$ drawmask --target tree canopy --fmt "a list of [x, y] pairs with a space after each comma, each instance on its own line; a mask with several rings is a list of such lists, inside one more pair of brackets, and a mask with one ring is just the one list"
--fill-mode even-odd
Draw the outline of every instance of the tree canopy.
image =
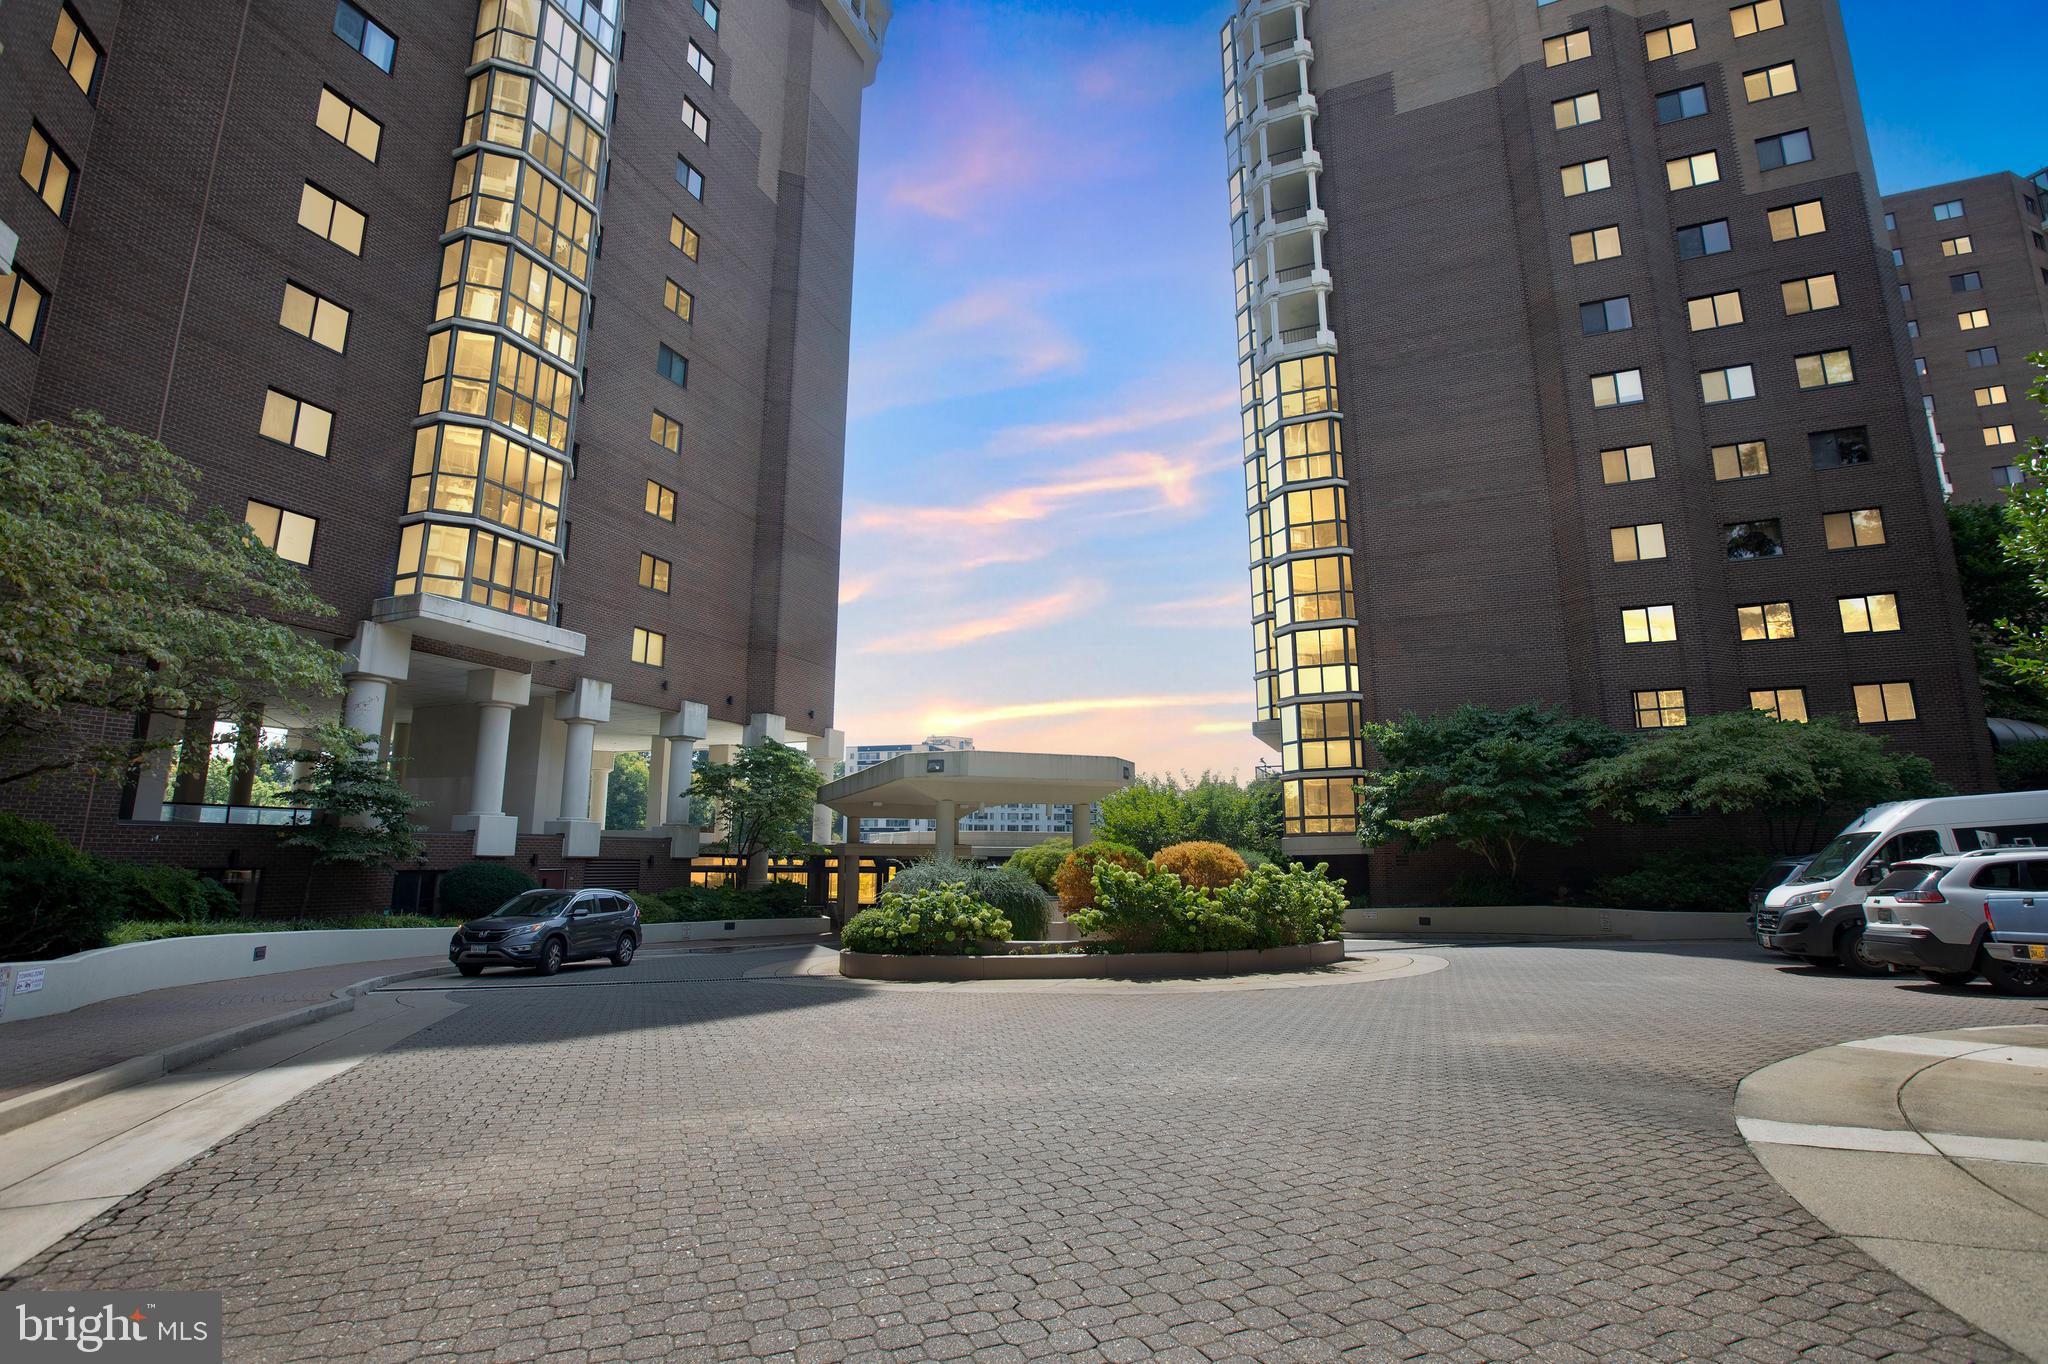
[[303, 777], [288, 795], [292, 803], [313, 810], [313, 824], [288, 828], [280, 844], [313, 850], [315, 864], [370, 868], [419, 857], [424, 850], [409, 815], [422, 804], [402, 786], [390, 765], [376, 756], [373, 737], [334, 721], [314, 726], [302, 747], [280, 750], [277, 756], [299, 766]]
[[1965, 611], [1988, 713], [2009, 718], [2048, 721], [2048, 683], [2013, 676], [2007, 672], [2004, 661], [2012, 655], [2015, 639], [2038, 638], [2048, 633], [2048, 598], [2036, 586], [2024, 562], [2006, 550], [2005, 537], [2015, 525], [2007, 505], [1956, 502], [1947, 509]]
[[1529, 703], [1503, 711], [1468, 704], [1447, 715], [1423, 717], [1409, 714], [1394, 722], [1367, 722], [1364, 732], [1380, 755], [1381, 766], [1359, 782], [1359, 840], [1371, 849], [1399, 841], [1417, 850], [1445, 841], [1481, 856], [1498, 876], [1516, 878], [1525, 849], [1532, 843], [1571, 844], [1589, 823], [1587, 796], [1578, 783], [1579, 770], [1590, 761], [1615, 754], [1628, 744], [1626, 738], [1597, 720]]
[[[2048, 612], [2048, 440], [2032, 439], [2022, 463], [2025, 481], [2009, 491], [2006, 507], [2006, 525], [2002, 543], [2007, 557], [2023, 571], [2032, 597], [2033, 615], [2008, 617], [1999, 627], [2011, 646], [2000, 664], [2005, 674], [2040, 695], [2048, 695], [2048, 633], [2041, 625]], [[2045, 372], [2031, 386], [2030, 399], [2048, 409], [2048, 351], [2030, 357], [2033, 364]]]
[[1282, 827], [1281, 794], [1278, 782], [1260, 779], [1244, 787], [1233, 778], [1205, 770], [1199, 777], [1147, 777], [1102, 799], [1100, 837], [1132, 847], [1148, 856], [1168, 846], [1191, 841], [1212, 842], [1278, 860]]
[[1942, 793], [1930, 763], [1920, 755], [1892, 752], [1881, 739], [1830, 716], [1803, 723], [1782, 721], [1753, 709], [1698, 717], [1686, 726], [1665, 731], [1587, 765], [1579, 778], [1593, 807], [1624, 823], [1658, 823], [1680, 814], [1757, 815], [1764, 819], [1772, 846], [1780, 852], [1810, 852], [1825, 831], [1825, 820], [1887, 801]]
[[757, 854], [782, 855], [799, 853], [809, 848], [813, 808], [822, 777], [807, 755], [793, 747], [770, 740], [756, 746], [741, 748], [731, 762], [707, 764], [695, 770], [691, 792], [710, 806], [728, 854], [744, 859], [751, 874]]
[[334, 694], [341, 688], [337, 655], [279, 620], [315, 621], [333, 615], [293, 567], [255, 539], [249, 527], [217, 508], [191, 515], [200, 472], [156, 441], [116, 427], [95, 413], [79, 413], [70, 425], [0, 426], [0, 623], [0, 784], [66, 769], [95, 769], [114, 776], [168, 742], [131, 741], [84, 748], [64, 737], [61, 718], [67, 709], [90, 706], [129, 712], [239, 711], [250, 702]]
[[612, 829], [639, 829], [647, 825], [650, 770], [650, 757], [644, 753], [621, 753], [615, 760], [606, 785], [606, 827]]

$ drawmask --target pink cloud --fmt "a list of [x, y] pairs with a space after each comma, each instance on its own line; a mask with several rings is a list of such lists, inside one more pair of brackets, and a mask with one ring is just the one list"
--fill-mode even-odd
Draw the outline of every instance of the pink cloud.
[[1249, 587], [1233, 587], [1205, 595], [1152, 603], [1138, 610], [1138, 617], [1143, 623], [1165, 625], [1239, 625], [1249, 620]]
[[861, 647], [861, 653], [919, 653], [949, 650], [995, 637], [1042, 628], [1072, 616], [1080, 606], [1082, 594], [1072, 589], [1015, 604], [1008, 608], [985, 612], [949, 625], [930, 627], [906, 622], [906, 632], [883, 637]]

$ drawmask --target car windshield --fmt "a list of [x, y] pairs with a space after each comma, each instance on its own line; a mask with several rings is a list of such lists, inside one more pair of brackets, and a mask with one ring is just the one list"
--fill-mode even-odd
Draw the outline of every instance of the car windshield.
[[531, 917], [552, 915], [565, 905], [574, 893], [558, 890], [535, 890], [522, 893], [505, 903], [487, 917]]
[[1803, 864], [1796, 860], [1775, 862], [1764, 871], [1751, 889], [1757, 892], [1766, 892], [1784, 883], [1800, 870]]
[[1878, 838], [1876, 832], [1852, 832], [1840, 835], [1824, 848], [1795, 879], [1795, 885], [1834, 880], [1849, 868], [1860, 854]]

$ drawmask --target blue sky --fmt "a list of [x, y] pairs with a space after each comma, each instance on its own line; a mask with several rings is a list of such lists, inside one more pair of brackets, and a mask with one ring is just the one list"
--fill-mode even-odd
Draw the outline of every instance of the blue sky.
[[[1216, 34], [1226, 9], [1221, 4], [899, 0], [880, 77], [864, 107], [837, 716], [851, 743], [912, 741], [928, 733], [970, 734], [984, 747], [1120, 754], [1151, 771], [1250, 771], [1269, 752], [1249, 737], [1249, 634]], [[2040, 61], [2048, 28], [2039, 0], [1964, 0], [1957, 6], [1844, 0], [1880, 181], [1885, 191], [2048, 162]], [[1940, 22], [1952, 7], [1973, 16], [1968, 33]]]

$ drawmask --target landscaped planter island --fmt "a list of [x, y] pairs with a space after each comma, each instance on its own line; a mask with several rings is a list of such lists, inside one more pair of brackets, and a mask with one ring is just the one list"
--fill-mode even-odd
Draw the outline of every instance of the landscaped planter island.
[[1341, 939], [1263, 949], [1195, 952], [1100, 952], [1008, 953], [973, 956], [921, 956], [841, 951], [840, 974], [845, 978], [901, 982], [1024, 980], [1083, 978], [1148, 978], [1246, 974], [1308, 969], [1333, 965], [1345, 959], [1345, 946]]

